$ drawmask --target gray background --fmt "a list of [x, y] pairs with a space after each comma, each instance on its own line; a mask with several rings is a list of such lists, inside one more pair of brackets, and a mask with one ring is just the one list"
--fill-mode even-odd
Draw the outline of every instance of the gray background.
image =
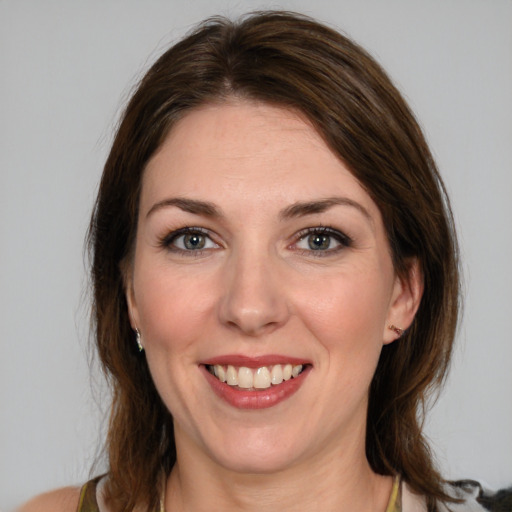
[[378, 58], [410, 101], [425, 130], [452, 197], [463, 252], [466, 306], [452, 372], [445, 391], [427, 422], [427, 430], [444, 473], [451, 478], [476, 478], [493, 488], [512, 484], [512, 341], [510, 331], [512, 312], [512, 0], [337, 0], [263, 2], [216, 0], [188, 1], [176, 0], [122, 1], [0, 0], [0, 480], [0, 509], [7, 510], [36, 492], [86, 479], [100, 442], [100, 404], [107, 404], [97, 373], [92, 386], [89, 379], [87, 281], [84, 262], [83, 240], [97, 184], [120, 108], [139, 76], [166, 47], [204, 17], [213, 14], [235, 15], [255, 8], [282, 7], [310, 14], [347, 32]]

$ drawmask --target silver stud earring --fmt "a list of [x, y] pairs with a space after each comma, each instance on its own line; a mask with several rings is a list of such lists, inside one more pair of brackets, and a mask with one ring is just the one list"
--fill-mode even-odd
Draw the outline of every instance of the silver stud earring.
[[136, 337], [136, 341], [139, 351], [140, 352], [141, 352], [145, 349], [144, 348], [142, 344], [140, 331], [136, 328], [135, 331]]

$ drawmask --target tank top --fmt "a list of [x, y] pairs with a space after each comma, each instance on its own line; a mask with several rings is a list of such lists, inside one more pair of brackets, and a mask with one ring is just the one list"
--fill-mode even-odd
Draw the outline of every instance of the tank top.
[[[79, 502], [77, 512], [108, 512], [100, 509], [97, 498], [98, 484], [102, 477], [98, 477], [86, 483], [81, 489]], [[389, 501], [385, 512], [402, 512], [401, 500], [401, 492], [400, 477], [395, 477]], [[160, 512], [165, 512], [162, 506]]]
[[[447, 484], [447, 492], [455, 498], [459, 499], [461, 503], [450, 504], [449, 508], [441, 504], [438, 507], [439, 512], [512, 512], [512, 487], [495, 492], [486, 491], [478, 482], [471, 480], [461, 480]], [[395, 477], [389, 501], [385, 512], [427, 512], [425, 501], [422, 497], [412, 493], [406, 484], [401, 482], [399, 477]], [[81, 490], [77, 512], [109, 512], [103, 507], [98, 505], [98, 496], [101, 492], [101, 476], [86, 483]], [[165, 512], [162, 503], [160, 509], [154, 512]]]

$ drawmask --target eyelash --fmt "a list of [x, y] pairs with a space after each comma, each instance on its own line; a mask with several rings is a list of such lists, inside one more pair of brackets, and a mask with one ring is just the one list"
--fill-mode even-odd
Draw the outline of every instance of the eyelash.
[[[288, 246], [292, 248], [309, 237], [315, 235], [328, 237], [335, 240], [339, 244], [336, 248], [318, 249], [302, 249], [297, 247], [293, 249], [301, 254], [317, 257], [324, 257], [335, 254], [347, 247], [352, 246], [353, 241], [350, 237], [339, 231], [330, 227], [321, 226], [323, 227], [306, 228], [295, 235], [295, 241]], [[204, 252], [212, 249], [212, 247], [197, 249], [183, 249], [174, 245], [179, 238], [188, 235], [192, 236], [197, 235], [206, 239], [206, 244], [210, 242], [218, 246], [220, 245], [212, 239], [210, 231], [200, 227], [185, 227], [174, 231], [159, 239], [159, 245], [176, 254], [188, 256], [198, 257], [204, 254]]]
[[310, 255], [314, 257], [326, 257], [335, 254], [344, 249], [352, 246], [353, 241], [350, 237], [336, 229], [322, 226], [322, 227], [307, 228], [299, 232], [296, 236], [296, 241], [291, 245], [295, 245], [313, 235], [330, 237], [330, 238], [335, 240], [339, 245], [334, 248], [327, 248], [326, 250], [314, 249], [303, 249], [297, 248], [296, 250], [304, 254]]
[[183, 249], [173, 244], [181, 237], [188, 235], [198, 235], [208, 240], [218, 246], [218, 244], [212, 239], [210, 231], [200, 227], [184, 227], [170, 233], [165, 236], [159, 241], [159, 245], [174, 253], [181, 255], [198, 257], [204, 254], [204, 252], [210, 250], [211, 248], [192, 250]]

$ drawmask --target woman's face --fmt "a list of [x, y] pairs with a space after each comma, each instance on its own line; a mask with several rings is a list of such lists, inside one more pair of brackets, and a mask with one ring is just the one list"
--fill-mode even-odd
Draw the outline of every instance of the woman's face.
[[375, 203], [310, 125], [288, 109], [241, 101], [195, 109], [178, 122], [148, 165], [143, 178], [134, 260], [127, 277], [127, 294], [133, 326], [140, 330], [150, 370], [157, 388], [174, 419], [178, 455], [187, 453], [232, 470], [260, 473], [276, 471], [341, 452], [363, 457], [368, 390], [383, 345], [398, 337], [387, 325], [409, 326], [416, 307], [419, 283], [405, 283], [395, 275], [381, 215]]

